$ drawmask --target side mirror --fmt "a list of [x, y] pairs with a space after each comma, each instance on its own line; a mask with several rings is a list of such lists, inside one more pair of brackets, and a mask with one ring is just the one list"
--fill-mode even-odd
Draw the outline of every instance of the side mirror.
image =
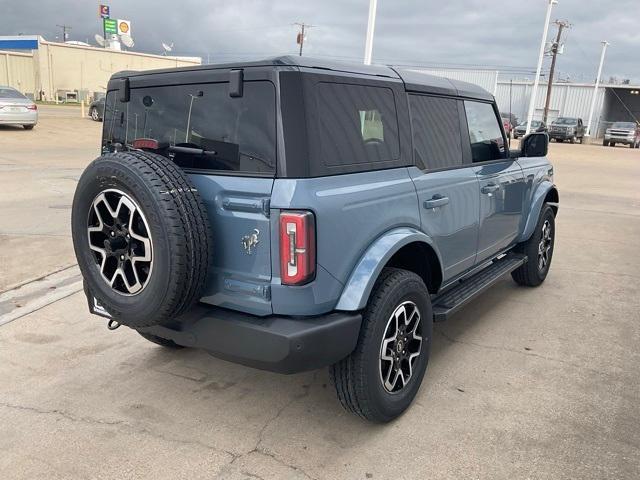
[[542, 157], [546, 156], [548, 152], [549, 138], [547, 133], [543, 132], [534, 132], [523, 138], [521, 145], [521, 157]]

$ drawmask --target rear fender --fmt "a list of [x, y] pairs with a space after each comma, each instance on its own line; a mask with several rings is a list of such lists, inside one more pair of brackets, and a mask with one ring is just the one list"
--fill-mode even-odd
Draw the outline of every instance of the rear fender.
[[414, 242], [423, 242], [430, 246], [437, 255], [439, 265], [442, 265], [441, 258], [430, 237], [415, 228], [402, 227], [388, 231], [371, 244], [354, 268], [344, 288], [336, 307], [337, 310], [354, 311], [363, 309], [366, 305], [374, 285], [382, 270], [393, 256], [397, 252], [403, 247]]
[[[522, 232], [517, 241], [519, 243], [527, 240], [532, 235], [539, 218], [543, 206], [548, 193], [553, 190], [557, 194], [557, 189], [550, 181], [546, 180], [541, 182], [532, 197], [531, 206], [525, 225]], [[555, 207], [557, 212], [558, 202], [546, 202]]]

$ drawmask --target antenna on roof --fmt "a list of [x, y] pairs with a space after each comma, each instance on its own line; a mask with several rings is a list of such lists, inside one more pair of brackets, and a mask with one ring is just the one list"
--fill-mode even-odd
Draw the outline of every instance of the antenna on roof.
[[174, 43], [168, 44], [162, 42], [162, 46], [163, 50], [164, 50], [163, 55], [167, 55], [167, 53], [172, 51]]
[[103, 36], [99, 34], [95, 34], [94, 37], [95, 41], [97, 42], [99, 46], [104, 47], [105, 47], [105, 40]]
[[134, 41], [130, 35], [126, 34], [121, 34], [120, 37], [120, 39], [124, 45], [128, 48], [132, 48], [134, 45]]

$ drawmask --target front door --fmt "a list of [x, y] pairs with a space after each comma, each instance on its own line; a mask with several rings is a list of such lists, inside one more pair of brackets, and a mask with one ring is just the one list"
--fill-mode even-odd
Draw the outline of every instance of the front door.
[[409, 94], [413, 132], [414, 155], [416, 166], [409, 169], [418, 196], [422, 230], [433, 239], [441, 257], [445, 282], [457, 276], [474, 265], [478, 232], [479, 214], [478, 208], [479, 182], [473, 165], [463, 159], [461, 136], [462, 102], [451, 98], [442, 98]]
[[471, 154], [479, 184], [479, 227], [476, 264], [494, 256], [510, 246], [517, 238], [523, 213], [523, 202], [525, 187], [524, 175], [518, 163], [509, 156], [505, 140], [494, 104], [486, 102], [472, 101], [464, 101]]

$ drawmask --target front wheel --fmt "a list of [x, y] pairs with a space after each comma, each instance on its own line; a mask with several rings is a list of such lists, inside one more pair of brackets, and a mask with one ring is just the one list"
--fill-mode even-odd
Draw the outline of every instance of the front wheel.
[[605, 147], [609, 146], [609, 141], [605, 140], [603, 140], [603, 146], [605, 146]]
[[433, 317], [429, 293], [422, 279], [413, 272], [394, 268], [386, 268], [377, 280], [364, 313], [358, 343], [355, 350], [346, 358], [330, 367], [330, 375], [336, 389], [338, 398], [344, 408], [368, 420], [376, 422], [388, 422], [399, 416], [409, 407], [418, 391], [426, 370], [430, 351]]
[[545, 204], [542, 209], [539, 220], [534, 232], [528, 240], [518, 245], [515, 250], [526, 255], [527, 262], [512, 272], [512, 277], [516, 283], [526, 286], [538, 286], [545, 280], [549, 270], [553, 254], [555, 235], [555, 216], [551, 206]]
[[93, 107], [92, 107], [90, 111], [90, 116], [93, 121], [100, 121], [100, 116], [98, 111], [97, 108]]

